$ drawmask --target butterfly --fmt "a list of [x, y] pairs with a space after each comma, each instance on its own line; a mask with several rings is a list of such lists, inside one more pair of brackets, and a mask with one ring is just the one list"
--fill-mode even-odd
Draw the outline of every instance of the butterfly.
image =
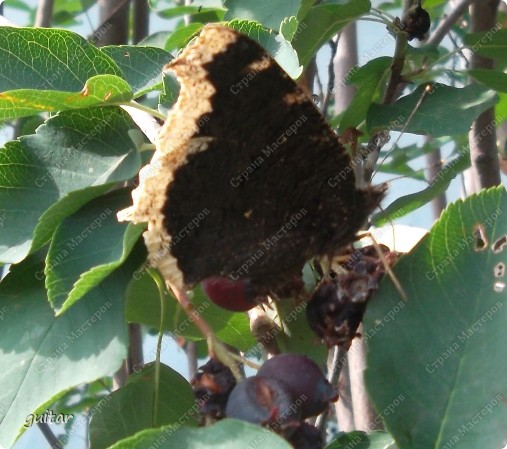
[[140, 185], [133, 191], [133, 206], [119, 213], [119, 219], [148, 223], [144, 236], [150, 264], [158, 268], [168, 283], [180, 289], [185, 289], [212, 275], [234, 279], [248, 279], [261, 289], [273, 289], [300, 275], [305, 262], [314, 257], [336, 254], [349, 243], [379, 203], [386, 188], [382, 186], [357, 189], [351, 158], [312, 101], [267, 53], [259, 44], [239, 32], [221, 25], [210, 24], [165, 68], [174, 74], [181, 85], [179, 97], [161, 129], [152, 161], [140, 171]]

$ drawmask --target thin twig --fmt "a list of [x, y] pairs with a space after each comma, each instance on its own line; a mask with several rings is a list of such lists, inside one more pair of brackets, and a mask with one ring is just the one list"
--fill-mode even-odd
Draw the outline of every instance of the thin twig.
[[190, 320], [198, 329], [206, 339], [210, 356], [217, 358], [230, 369], [237, 380], [241, 381], [244, 377], [237, 364], [237, 362], [247, 365], [255, 369], [260, 369], [259, 365], [239, 356], [228, 349], [225, 344], [219, 341], [214, 331], [210, 326], [194, 308], [185, 290], [182, 288], [166, 280], [166, 284], [169, 290], [172, 291], [178, 302]]
[[[399, 93], [399, 88], [403, 80], [402, 75], [405, 59], [408, 40], [408, 36], [406, 32], [402, 31], [399, 27], [397, 23], [394, 23], [394, 30], [396, 33], [396, 41], [395, 50], [391, 67], [391, 73], [383, 100], [383, 104], [391, 104]], [[374, 134], [370, 139], [368, 143], [369, 154], [364, 167], [363, 179], [367, 182], [370, 181], [379, 157], [381, 148], [388, 140], [388, 133], [385, 131]]]
[[195, 342], [190, 341], [186, 341], [183, 348], [186, 354], [187, 358], [189, 375], [188, 375], [191, 380], [196, 374], [198, 369], [198, 365], [197, 346]]
[[396, 40], [395, 49], [391, 66], [391, 75], [384, 95], [383, 102], [385, 105], [393, 102], [398, 92], [399, 86], [402, 81], [402, 73], [404, 66], [408, 41], [407, 33], [397, 29], [396, 34]]
[[324, 94], [323, 102], [322, 107], [322, 112], [325, 116], [329, 105], [330, 99], [333, 94], [335, 80], [334, 63], [334, 59], [337, 51], [338, 43], [332, 40], [328, 41], [331, 48], [331, 54], [328, 66], [328, 86]]
[[50, 427], [47, 423], [40, 423], [41, 422], [37, 423], [37, 425], [45, 438], [50, 445], [51, 449], [63, 449], [62, 445], [55, 435]]

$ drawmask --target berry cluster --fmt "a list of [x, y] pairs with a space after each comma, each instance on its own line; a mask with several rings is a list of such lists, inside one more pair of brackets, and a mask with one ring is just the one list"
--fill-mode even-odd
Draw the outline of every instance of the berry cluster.
[[305, 419], [322, 413], [329, 405], [330, 401], [336, 401], [338, 397], [336, 391], [329, 383], [318, 366], [309, 357], [293, 354], [281, 354], [266, 361], [255, 376], [250, 377], [231, 388], [231, 376], [225, 386], [219, 379], [225, 379], [224, 372], [229, 370], [225, 366], [215, 361], [208, 362], [192, 382], [196, 396], [201, 399], [201, 411], [209, 417], [210, 412], [216, 420], [225, 417], [239, 419], [268, 428], [284, 437], [297, 449], [320, 449], [324, 444], [321, 434], [318, 429], [304, 422]]
[[[384, 265], [379, 256], [377, 247], [372, 245], [357, 249], [351, 247], [339, 256], [340, 262], [338, 266], [334, 267], [314, 291], [308, 303], [306, 310], [307, 319], [309, 326], [329, 347], [337, 345], [347, 350], [355, 337], [359, 335], [357, 331], [365, 312], [367, 303], [373, 292], [377, 290], [379, 282], [385, 273]], [[211, 277], [202, 282], [203, 289], [214, 303], [226, 309], [233, 311], [246, 311], [265, 301], [266, 297], [247, 279], [240, 279], [235, 281], [222, 277]], [[301, 279], [289, 281], [281, 291], [295, 297], [304, 288]], [[385, 245], [380, 245], [384, 261], [393, 266], [398, 257], [397, 253], [390, 251]]]

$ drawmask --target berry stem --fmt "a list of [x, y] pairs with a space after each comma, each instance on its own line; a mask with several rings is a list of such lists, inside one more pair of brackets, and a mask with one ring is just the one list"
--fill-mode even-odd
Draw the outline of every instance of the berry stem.
[[153, 406], [152, 419], [152, 423], [153, 427], [157, 427], [158, 413], [158, 407], [160, 391], [160, 357], [164, 330], [163, 326], [165, 314], [165, 299], [167, 294], [162, 277], [158, 271], [151, 268], [149, 271], [158, 288], [160, 301], [160, 318], [159, 331], [156, 350], [155, 373]]
[[[346, 361], [348, 349], [340, 345], [334, 347], [333, 357], [332, 361], [329, 366], [328, 373], [328, 380], [331, 385], [337, 386], [341, 371]], [[325, 434], [325, 428], [329, 412], [329, 408], [321, 413], [317, 418], [315, 423], [315, 427], [317, 427], [321, 433], [321, 434]]]
[[217, 337], [213, 330], [194, 308], [186, 292], [181, 288], [166, 280], [166, 285], [174, 294], [177, 300], [189, 318], [196, 326], [206, 339], [210, 356], [215, 357], [230, 369], [238, 381], [242, 380], [243, 376], [238, 367], [237, 361], [248, 365], [256, 369], [260, 368], [257, 365], [231, 352], [227, 348]]

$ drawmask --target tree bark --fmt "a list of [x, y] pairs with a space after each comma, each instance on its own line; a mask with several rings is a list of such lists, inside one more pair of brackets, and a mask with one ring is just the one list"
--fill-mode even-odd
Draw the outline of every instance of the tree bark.
[[337, 418], [338, 427], [340, 431], [347, 432], [355, 430], [354, 413], [352, 399], [349, 371], [349, 365], [347, 360], [341, 370], [338, 385], [339, 400], [335, 404], [335, 410]]
[[[369, 432], [373, 430], [379, 430], [383, 429], [382, 423], [381, 419], [378, 419], [377, 414], [369, 398], [364, 380], [364, 371], [366, 368], [366, 352], [367, 350], [365, 341], [361, 338], [355, 338], [352, 343], [351, 347], [348, 354], [349, 369], [351, 380], [351, 393], [354, 415], [355, 430]], [[358, 332], [364, 335], [361, 323]]]
[[35, 22], [34, 27], [51, 27], [51, 22], [54, 4], [54, 0], [39, 0], [36, 13]]
[[[129, 1], [127, 0], [120, 2], [116, 0], [99, 0], [99, 12], [101, 27], [104, 31], [101, 35], [98, 45], [102, 46], [109, 45], [117, 45], [126, 44], [128, 41], [128, 25]], [[105, 27], [106, 22], [109, 26]]]
[[[440, 148], [435, 148], [431, 153], [427, 154], [426, 159], [428, 166], [428, 174], [427, 176], [428, 182], [432, 183], [438, 176], [442, 166], [441, 152]], [[433, 215], [435, 219], [439, 218], [442, 212], [447, 206], [447, 200], [445, 192], [443, 192], [432, 200], [432, 205]], [[426, 142], [430, 142], [431, 138], [428, 136], [425, 140]]]
[[[468, 174], [467, 194], [471, 194], [485, 188], [492, 187], [501, 184], [496, 134], [496, 121], [494, 108], [490, 108], [482, 113], [473, 123], [469, 136], [471, 167]], [[483, 0], [474, 2], [470, 8], [471, 26], [471, 32], [481, 32], [489, 30], [496, 26], [499, 0]], [[472, 52], [470, 64], [470, 69], [493, 69], [495, 61]]]
[[134, 44], [136, 44], [146, 37], [149, 33], [149, 6], [147, 0], [133, 0], [133, 38]]
[[[365, 429], [376, 415], [375, 411], [367, 395], [363, 377], [363, 373], [365, 365], [365, 350], [364, 341], [355, 339], [348, 355], [348, 362], [343, 368], [339, 383], [339, 391], [340, 398], [335, 407], [339, 425], [340, 431], [360, 430]], [[358, 64], [357, 43], [357, 26], [353, 23], [345, 28], [340, 35], [334, 60], [335, 86], [334, 84], [335, 111], [338, 115], [348, 107], [356, 92], [356, 87], [347, 84], [347, 80], [350, 70]], [[356, 345], [360, 350], [352, 350]]]
[[443, 40], [446, 35], [461, 16], [465, 13], [468, 8], [475, 0], [460, 0], [454, 7], [450, 13], [440, 22], [438, 26], [431, 34], [428, 39], [426, 43], [428, 44], [437, 45]]

